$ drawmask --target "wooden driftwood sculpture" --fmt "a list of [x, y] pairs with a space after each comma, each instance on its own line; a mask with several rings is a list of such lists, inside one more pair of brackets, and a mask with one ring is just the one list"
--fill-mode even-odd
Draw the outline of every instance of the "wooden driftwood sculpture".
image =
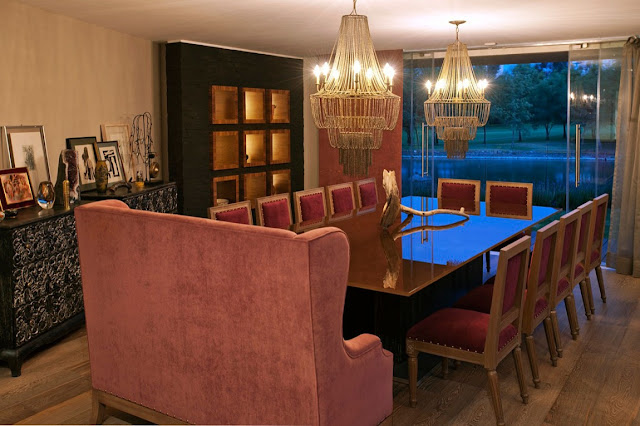
[[455, 224], [456, 226], [469, 219], [469, 215], [464, 212], [464, 207], [459, 210], [440, 209], [436, 209], [428, 211], [421, 211], [408, 207], [402, 205], [395, 175], [395, 171], [391, 171], [383, 170], [383, 185], [387, 198], [380, 221], [381, 226], [386, 229], [392, 225], [401, 211], [411, 215], [426, 217], [438, 214], [450, 214], [460, 216], [465, 218], [465, 220]]

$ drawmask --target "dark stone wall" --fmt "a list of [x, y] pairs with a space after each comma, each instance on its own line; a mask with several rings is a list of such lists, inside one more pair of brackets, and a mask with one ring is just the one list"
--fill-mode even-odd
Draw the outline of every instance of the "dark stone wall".
[[[291, 168], [291, 191], [304, 189], [303, 142], [303, 60], [182, 43], [171, 43], [166, 45], [166, 59], [169, 179], [178, 184], [178, 209], [181, 214], [206, 217], [206, 209], [212, 206], [212, 178], [240, 174], [240, 199], [243, 199], [242, 177], [243, 173], [253, 173]], [[291, 163], [244, 168], [214, 172], [211, 168], [211, 131], [230, 131], [284, 129], [290, 129], [291, 151]], [[215, 125], [211, 124], [210, 88], [212, 85], [274, 89], [290, 90], [290, 124], [249, 124]], [[242, 117], [242, 102], [238, 100], [239, 117]]]

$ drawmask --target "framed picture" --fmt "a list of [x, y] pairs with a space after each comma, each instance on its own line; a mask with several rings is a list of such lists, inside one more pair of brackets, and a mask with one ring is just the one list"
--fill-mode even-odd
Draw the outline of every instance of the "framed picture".
[[84, 191], [91, 190], [96, 188], [95, 179], [95, 167], [97, 158], [96, 151], [96, 145], [97, 141], [95, 137], [83, 137], [79, 138], [67, 138], [66, 140], [68, 149], [73, 149], [77, 152], [80, 187], [80, 191]]
[[35, 204], [35, 200], [32, 192], [29, 171], [26, 167], [21, 167], [1, 170], [0, 171], [0, 204], [4, 210], [31, 206]]
[[132, 178], [134, 175], [134, 164], [129, 141], [130, 137], [130, 128], [128, 124], [101, 124], [102, 141], [117, 141], [122, 161], [124, 172], [128, 178]]
[[9, 153], [9, 166], [12, 168], [27, 167], [30, 179], [32, 192], [37, 194], [37, 186], [41, 181], [51, 181], [45, 137], [44, 126], [39, 125], [37, 126], [4, 126], [2, 129], [2, 134]]
[[105, 142], [101, 142], [97, 144], [98, 157], [107, 163], [108, 173], [108, 184], [120, 182], [126, 182], [127, 178], [123, 167], [122, 158], [119, 150], [117, 141], [109, 141]]

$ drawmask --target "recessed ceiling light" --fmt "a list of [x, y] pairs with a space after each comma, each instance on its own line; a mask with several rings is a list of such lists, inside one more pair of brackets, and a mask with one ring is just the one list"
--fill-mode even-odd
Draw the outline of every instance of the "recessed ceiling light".
[[495, 46], [498, 44], [495, 42], [488, 42], [483, 44], [486, 46]]

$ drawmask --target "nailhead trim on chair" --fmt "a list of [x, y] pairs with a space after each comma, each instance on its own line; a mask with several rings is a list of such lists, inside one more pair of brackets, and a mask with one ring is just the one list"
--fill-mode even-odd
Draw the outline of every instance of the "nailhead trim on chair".
[[[454, 349], [458, 349], [466, 351], [480, 354], [484, 352], [482, 352], [472, 351], [467, 349], [463, 349], [462, 347], [457, 348], [453, 346], [450, 346], [438, 343], [435, 343], [431, 341], [427, 341], [419, 339], [407, 339], [409, 340], [418, 341], [426, 343], [433, 344], [440, 346], [453, 348]], [[515, 336], [509, 340], [500, 348], [497, 349], [500, 350], [506, 346], [512, 341], [515, 339]]]

